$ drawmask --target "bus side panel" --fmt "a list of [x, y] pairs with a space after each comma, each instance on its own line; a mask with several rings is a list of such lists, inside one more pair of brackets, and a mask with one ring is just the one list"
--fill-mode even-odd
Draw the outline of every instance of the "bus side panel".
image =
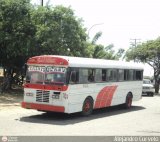
[[112, 106], [121, 104], [125, 103], [127, 94], [130, 92], [132, 93], [133, 97], [133, 101], [135, 101], [141, 99], [142, 87], [142, 81], [125, 81], [127, 82], [122, 82], [104, 83], [84, 84], [78, 84], [70, 85], [67, 94], [69, 94], [68, 101], [68, 106], [67, 113], [79, 112], [82, 111], [83, 103], [86, 98], [86, 97], [90, 96], [93, 98], [94, 104], [94, 109]]
[[119, 82], [117, 83], [118, 87], [118, 88], [115, 93], [112, 100], [111, 106], [117, 105], [125, 103], [127, 94], [130, 92], [132, 93], [133, 97], [133, 101], [137, 101], [137, 100], [141, 99], [142, 91], [142, 81], [129, 81], [125, 82]]
[[96, 85], [92, 84], [73, 84], [75, 85], [70, 85], [68, 90], [67, 94], [69, 94], [68, 101], [68, 113], [71, 113], [78, 112], [82, 111], [83, 103], [87, 96], [91, 96], [93, 97], [95, 95], [94, 90], [94, 86]]
[[95, 94], [97, 94], [94, 106], [95, 110], [97, 108], [101, 108], [110, 106], [112, 101], [113, 95], [114, 97], [115, 91], [116, 91], [118, 86], [116, 85], [109, 85], [105, 86], [101, 89], [99, 90], [95, 89], [97, 93]]
[[93, 84], [78, 84], [70, 85], [67, 93], [69, 94], [68, 103], [68, 113], [78, 112], [82, 111], [83, 103], [88, 96], [91, 96], [93, 98], [94, 104], [94, 108], [101, 108], [106, 107], [111, 105], [112, 99], [115, 93], [114, 93], [118, 86], [114, 83], [95, 83]]

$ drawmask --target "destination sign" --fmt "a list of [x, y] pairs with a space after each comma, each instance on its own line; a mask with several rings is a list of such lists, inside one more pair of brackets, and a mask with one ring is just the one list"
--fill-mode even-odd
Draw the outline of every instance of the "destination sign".
[[46, 68], [46, 72], [60, 72], [65, 73], [66, 72], [66, 68], [62, 67], [58, 67], [48, 66]]
[[62, 67], [46, 66], [47, 67], [43, 66], [29, 66], [28, 69], [28, 71], [36, 71], [46, 73], [54, 72], [58, 72], [65, 73], [66, 72], [66, 68]]

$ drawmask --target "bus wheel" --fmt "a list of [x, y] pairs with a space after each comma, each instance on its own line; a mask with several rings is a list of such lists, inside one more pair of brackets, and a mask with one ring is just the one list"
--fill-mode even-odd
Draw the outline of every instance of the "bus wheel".
[[87, 98], [86, 98], [83, 104], [82, 113], [83, 116], [86, 116], [91, 114], [93, 110], [93, 99], [89, 97]]
[[131, 94], [128, 94], [126, 98], [126, 101], [124, 105], [124, 108], [128, 109], [131, 108], [132, 102], [132, 98], [133, 98]]

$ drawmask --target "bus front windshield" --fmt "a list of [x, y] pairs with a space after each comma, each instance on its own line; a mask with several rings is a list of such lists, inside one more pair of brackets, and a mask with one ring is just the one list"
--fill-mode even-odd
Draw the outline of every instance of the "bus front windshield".
[[65, 84], [65, 74], [64, 73], [60, 73], [57, 72], [53, 73], [49, 73], [45, 74], [45, 84]]
[[27, 83], [40, 84], [45, 84], [58, 85], [62, 85], [66, 83], [66, 68], [62, 67], [46, 66], [48, 67], [44, 66], [29, 66], [27, 72], [26, 77], [26, 81]]

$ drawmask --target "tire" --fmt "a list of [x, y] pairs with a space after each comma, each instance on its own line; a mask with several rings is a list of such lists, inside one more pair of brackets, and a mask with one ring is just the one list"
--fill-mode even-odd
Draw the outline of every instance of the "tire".
[[82, 110], [82, 114], [83, 116], [87, 116], [91, 114], [92, 114], [93, 108], [93, 99], [91, 97], [87, 97], [89, 98], [86, 98], [83, 104]]
[[151, 91], [150, 96], [152, 96], [153, 98], [154, 95], [153, 91], [152, 93]]
[[132, 97], [133, 99], [132, 94], [128, 94], [126, 97], [126, 101], [124, 105], [124, 108], [127, 109], [131, 108], [132, 104]]
[[147, 96], [152, 96], [153, 98], [154, 94], [153, 92], [149, 92], [148, 91]]

